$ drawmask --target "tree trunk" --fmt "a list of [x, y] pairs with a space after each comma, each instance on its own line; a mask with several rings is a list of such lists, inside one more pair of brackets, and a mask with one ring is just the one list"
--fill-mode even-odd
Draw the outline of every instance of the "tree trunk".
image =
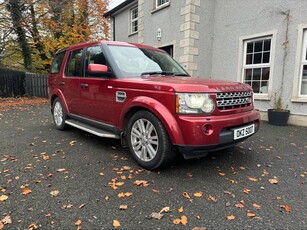
[[24, 62], [24, 66], [27, 70], [31, 70], [32, 68], [32, 60], [30, 47], [27, 41], [26, 34], [26, 33], [22, 25], [22, 19], [23, 21], [22, 14], [22, 3], [18, 0], [9, 0], [7, 4], [7, 8], [10, 13], [15, 33], [17, 34], [17, 38], [20, 49], [21, 49]]

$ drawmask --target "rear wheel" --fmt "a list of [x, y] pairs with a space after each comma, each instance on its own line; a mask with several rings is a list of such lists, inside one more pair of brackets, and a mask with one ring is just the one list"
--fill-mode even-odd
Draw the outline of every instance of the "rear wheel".
[[128, 123], [127, 130], [127, 139], [129, 148], [135, 160], [144, 168], [152, 170], [164, 167], [170, 164], [174, 160], [176, 153], [176, 149], [172, 144], [168, 135], [163, 125], [159, 119], [153, 114], [147, 111], [143, 110], [136, 113], [132, 116]]
[[53, 103], [53, 107], [52, 112], [53, 110], [53, 117], [54, 123], [56, 128], [60, 130], [64, 130], [66, 127], [65, 120], [67, 119], [67, 115], [65, 114], [64, 109], [61, 102], [59, 98], [56, 98]]

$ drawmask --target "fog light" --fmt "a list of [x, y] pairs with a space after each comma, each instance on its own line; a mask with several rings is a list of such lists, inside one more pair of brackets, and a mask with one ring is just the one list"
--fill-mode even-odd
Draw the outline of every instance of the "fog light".
[[211, 135], [213, 132], [213, 126], [209, 124], [207, 124], [203, 126], [203, 131], [205, 135]]

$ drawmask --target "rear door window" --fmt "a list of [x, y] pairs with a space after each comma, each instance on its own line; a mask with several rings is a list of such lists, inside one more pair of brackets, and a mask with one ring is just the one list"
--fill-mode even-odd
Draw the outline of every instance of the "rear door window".
[[68, 60], [66, 65], [65, 74], [67, 77], [72, 76], [82, 77], [82, 53], [83, 49], [78, 49], [80, 50], [75, 50], [70, 52]]
[[65, 53], [65, 51], [60, 51], [62, 52], [57, 53], [54, 58], [52, 63], [51, 72], [53, 74], [57, 74], [61, 71], [60, 70], [62, 63]]

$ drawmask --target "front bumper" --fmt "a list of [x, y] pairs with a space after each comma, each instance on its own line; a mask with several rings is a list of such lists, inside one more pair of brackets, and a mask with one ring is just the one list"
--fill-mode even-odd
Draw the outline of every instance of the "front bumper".
[[[241, 114], [237, 114], [224, 116], [212, 117], [209, 119], [204, 120], [204, 119], [199, 120], [198, 118], [190, 119], [185, 118], [181, 119], [182, 124], [180, 124], [185, 126], [184, 133], [184, 137], [185, 143], [179, 143], [175, 144], [178, 148], [179, 151], [183, 154], [185, 158], [192, 158], [204, 156], [210, 152], [216, 151], [230, 147], [239, 143], [243, 141], [252, 135], [236, 140], [234, 140], [234, 130], [239, 128], [253, 124], [255, 125], [255, 130], [254, 135], [259, 129], [260, 119], [260, 115], [258, 110], [253, 110]], [[203, 127], [206, 125], [210, 125], [212, 128], [212, 132], [208, 133], [204, 133]]]

